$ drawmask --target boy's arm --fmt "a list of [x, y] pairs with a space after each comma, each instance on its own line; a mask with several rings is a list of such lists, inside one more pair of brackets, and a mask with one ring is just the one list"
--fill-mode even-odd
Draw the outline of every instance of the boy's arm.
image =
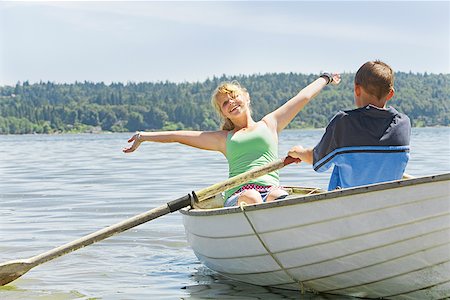
[[294, 158], [298, 158], [302, 160], [302, 161], [312, 165], [313, 163], [313, 148], [303, 148], [302, 146], [298, 145], [299, 146], [295, 146], [289, 150], [288, 155]]

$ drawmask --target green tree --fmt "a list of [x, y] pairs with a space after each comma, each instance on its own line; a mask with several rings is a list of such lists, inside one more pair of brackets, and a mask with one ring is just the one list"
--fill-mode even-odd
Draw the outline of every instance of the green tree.
[[144, 120], [142, 115], [138, 113], [134, 112], [131, 112], [129, 116], [128, 121], [125, 127], [130, 131], [136, 131], [141, 130], [146, 127], [145, 126]]

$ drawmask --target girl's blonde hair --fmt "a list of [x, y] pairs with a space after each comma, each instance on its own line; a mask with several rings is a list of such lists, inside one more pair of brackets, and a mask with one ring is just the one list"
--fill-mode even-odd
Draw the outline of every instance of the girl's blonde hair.
[[218, 102], [218, 98], [219, 94], [227, 94], [234, 98], [240, 95], [248, 94], [247, 90], [241, 86], [239, 82], [234, 80], [230, 82], [224, 82], [219, 85], [215, 90], [211, 98], [211, 102], [216, 111], [219, 115], [222, 120], [221, 130], [227, 130], [229, 131], [232, 130], [236, 127], [235, 126], [232, 121], [224, 116]]

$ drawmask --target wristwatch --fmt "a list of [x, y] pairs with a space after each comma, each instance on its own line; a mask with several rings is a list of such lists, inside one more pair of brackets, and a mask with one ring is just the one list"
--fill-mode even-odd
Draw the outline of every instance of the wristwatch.
[[332, 74], [328, 73], [324, 72], [326, 73], [323, 73], [319, 76], [327, 80], [327, 85], [332, 82], [333, 82], [333, 79]]

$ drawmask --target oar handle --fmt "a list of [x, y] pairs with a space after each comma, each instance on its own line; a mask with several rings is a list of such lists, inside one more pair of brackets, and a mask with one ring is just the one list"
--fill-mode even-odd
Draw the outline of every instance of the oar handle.
[[208, 187], [195, 192], [193, 192], [195, 201], [199, 201], [200, 202], [205, 200], [220, 193], [240, 185], [269, 173], [275, 171], [284, 167], [285, 166], [295, 162], [300, 162], [300, 159], [294, 158], [288, 156], [283, 159], [279, 159], [273, 162], [257, 168], [248, 171]]

